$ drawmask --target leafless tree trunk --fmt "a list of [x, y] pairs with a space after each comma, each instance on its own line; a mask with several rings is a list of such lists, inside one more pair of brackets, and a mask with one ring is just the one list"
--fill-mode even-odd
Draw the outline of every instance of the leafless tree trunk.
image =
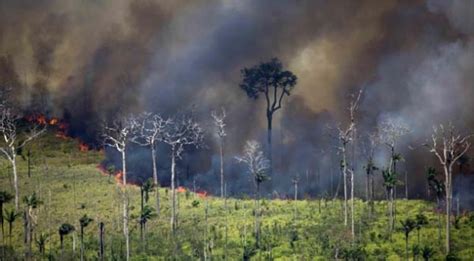
[[216, 134], [219, 140], [219, 144], [220, 164], [220, 188], [221, 196], [223, 199], [224, 195], [224, 185], [225, 181], [224, 176], [224, 139], [227, 134], [225, 130], [226, 122], [225, 124], [226, 112], [224, 108], [222, 108], [222, 112], [219, 114], [215, 111], [214, 110], [211, 114], [212, 118], [213, 118], [216, 129]]
[[0, 152], [3, 153], [12, 166], [14, 183], [15, 197], [15, 211], [18, 211], [19, 207], [19, 185], [17, 169], [16, 163], [16, 158], [17, 150], [20, 149], [46, 131], [46, 125], [41, 126], [35, 123], [30, 123], [28, 131], [24, 133], [23, 139], [19, 139], [19, 125], [22, 123], [19, 121], [21, 117], [13, 112], [10, 108], [4, 107], [3, 104], [0, 108], [0, 135], [4, 139], [0, 148]]
[[99, 224], [99, 260], [103, 261], [105, 257], [104, 254], [104, 228], [105, 230], [104, 224], [105, 223], [101, 222]]
[[[452, 173], [453, 165], [457, 162], [459, 158], [463, 156], [471, 146], [469, 140], [472, 135], [461, 135], [457, 133], [453, 125], [449, 124], [446, 128], [441, 124], [438, 129], [435, 126], [432, 136], [431, 144], [425, 144], [429, 149], [429, 151], [435, 155], [438, 159], [443, 168], [445, 175], [446, 210], [446, 239], [445, 246], [447, 255], [450, 251], [450, 240], [451, 242], [450, 233], [451, 214], [452, 194]], [[440, 139], [441, 144], [437, 143]]]
[[172, 199], [171, 206], [172, 204], [171, 213], [171, 218], [170, 222], [173, 233], [175, 232], [177, 226], [176, 221], [176, 195], [175, 182], [176, 176], [175, 172], [176, 162], [176, 156], [175, 149], [176, 148], [172, 147], [171, 158], [171, 194], [172, 192], [171, 199]]
[[133, 117], [126, 117], [114, 122], [110, 125], [104, 125], [103, 141], [105, 145], [111, 147], [115, 149], [121, 154], [122, 166], [122, 190], [121, 188], [122, 196], [123, 210], [122, 214], [123, 224], [123, 232], [125, 240], [126, 252], [126, 260], [128, 261], [130, 258], [130, 253], [129, 218], [129, 198], [127, 186], [127, 170], [126, 159], [127, 145], [136, 127]]

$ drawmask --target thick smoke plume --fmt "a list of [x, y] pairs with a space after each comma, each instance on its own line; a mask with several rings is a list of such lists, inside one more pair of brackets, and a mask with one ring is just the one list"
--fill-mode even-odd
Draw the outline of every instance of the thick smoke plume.
[[[226, 143], [227, 166], [230, 177], [241, 177], [233, 184], [229, 184], [229, 192], [240, 193], [249, 181], [231, 158], [241, 150], [245, 140], [255, 138], [263, 140], [265, 129], [263, 101], [250, 101], [238, 87], [241, 69], [278, 56], [299, 78], [298, 84], [278, 115], [275, 130], [275, 163], [279, 173], [274, 182], [280, 191], [288, 191], [292, 177], [298, 173], [310, 180], [306, 193], [317, 194], [330, 184], [329, 171], [337, 177], [339, 159], [334, 150], [334, 142], [327, 133], [327, 125], [347, 121], [348, 95], [363, 87], [364, 91], [359, 118], [359, 134], [370, 131], [386, 118], [391, 117], [402, 120], [411, 126], [412, 132], [401, 141], [399, 149], [406, 157], [406, 168], [413, 183], [412, 192], [423, 195], [415, 184], [423, 184], [425, 166], [437, 164], [419, 145], [428, 137], [432, 125], [450, 121], [463, 130], [473, 131], [474, 63], [474, 5], [471, 0], [364, 1], [285, 0], [199, 1], [129, 0], [70, 1], [56, 0], [5, 0], [0, 2], [0, 87], [12, 89], [15, 103], [25, 111], [40, 112], [65, 119], [70, 123], [71, 134], [94, 143], [101, 119], [110, 119], [117, 115], [145, 110], [171, 115], [182, 109], [192, 109], [206, 126], [211, 126], [210, 111], [225, 104], [229, 113], [228, 136]], [[208, 189], [217, 188], [216, 160], [213, 135], [208, 135], [209, 150], [188, 152], [182, 163], [182, 182], [190, 184], [197, 179]], [[167, 150], [162, 149], [160, 155], [163, 177], [167, 175]], [[136, 175], [148, 176], [148, 166], [137, 166]], [[147, 157], [147, 152], [135, 154], [134, 158]]]

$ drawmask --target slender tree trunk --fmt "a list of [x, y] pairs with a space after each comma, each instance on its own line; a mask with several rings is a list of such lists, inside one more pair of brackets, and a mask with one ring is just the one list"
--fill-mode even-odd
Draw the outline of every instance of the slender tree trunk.
[[153, 172], [153, 179], [156, 191], [156, 201], [157, 215], [159, 218], [160, 214], [160, 195], [159, 186], [160, 188], [159, 182], [157, 169], [156, 154], [156, 149], [155, 144], [152, 144], [151, 147], [152, 156]]
[[63, 242], [64, 244], [63, 239], [64, 239], [62, 234], [61, 236], [60, 234], [60, 240], [61, 256], [61, 260], [64, 260], [64, 246]]
[[437, 208], [438, 224], [438, 242], [441, 243], [441, 230], [442, 226], [441, 221], [441, 212], [440, 214], [441, 208], [440, 203], [440, 199], [441, 198], [437, 197]]
[[171, 161], [171, 189], [172, 197], [171, 195], [172, 200], [171, 217], [171, 229], [174, 235], [176, 228], [176, 198], [175, 179], [175, 164], [176, 166], [175, 159], [176, 155], [175, 154], [175, 149], [173, 146], [172, 150]]
[[13, 173], [14, 182], [15, 198], [15, 211], [18, 212], [19, 206], [19, 190], [18, 177], [16, 161], [16, 153], [15, 148], [11, 148], [12, 153], [10, 162], [11, 161]]
[[225, 239], [224, 252], [224, 261], [227, 261], [227, 254], [228, 236], [228, 213], [229, 215], [227, 202], [226, 183], [224, 186], [224, 199], [225, 215], [225, 231], [224, 235]]
[[32, 150], [28, 149], [27, 154], [27, 164], [28, 178], [32, 177], [31, 176], [31, 161], [30, 159], [31, 155], [31, 151]]
[[342, 149], [343, 163], [342, 161], [343, 167], [343, 176], [344, 196], [344, 224], [347, 228], [348, 224], [348, 200], [347, 181], [347, 165], [346, 154], [345, 145], [343, 145]]
[[130, 243], [129, 232], [128, 221], [129, 217], [128, 208], [128, 200], [129, 202], [127, 187], [126, 188], [127, 183], [127, 179], [126, 158], [126, 152], [125, 147], [121, 153], [122, 154], [122, 158], [123, 190], [123, 231], [125, 239], [126, 255], [126, 260], [128, 261], [130, 258]]
[[105, 257], [104, 256], [104, 224], [105, 223], [101, 222], [99, 224], [99, 260], [103, 261]]
[[220, 178], [221, 194], [221, 198], [225, 197], [224, 196], [224, 174], [223, 149], [224, 142], [223, 137], [220, 137]]
[[267, 111], [267, 120], [268, 130], [267, 134], [268, 150], [268, 158], [270, 163], [269, 166], [269, 172], [271, 178], [273, 175], [273, 167], [272, 148], [272, 113], [269, 111]]
[[[366, 185], [365, 183], [366, 187], [365, 186], [366, 201], [368, 202], [370, 201], [370, 197], [369, 193], [370, 187], [370, 170], [367, 170], [366, 175]], [[367, 166], [368, 169], [371, 166]]]
[[354, 170], [351, 170], [350, 174], [351, 182], [351, 231], [352, 239], [355, 240], [355, 229], [354, 214], [355, 210], [354, 201]]
[[451, 169], [447, 166], [444, 167], [446, 178], [446, 183], [445, 181], [446, 191], [446, 240], [445, 244], [446, 250], [446, 254], [449, 254], [450, 250], [450, 227], [451, 207], [452, 194], [451, 187]]
[[2, 242], [4, 246], [5, 244], [5, 236], [4, 227], [3, 208], [3, 203], [0, 203], [0, 220], [2, 236]]
[[84, 228], [82, 225], [80, 228], [80, 245], [81, 243], [80, 252], [80, 260], [83, 261], [84, 259]]

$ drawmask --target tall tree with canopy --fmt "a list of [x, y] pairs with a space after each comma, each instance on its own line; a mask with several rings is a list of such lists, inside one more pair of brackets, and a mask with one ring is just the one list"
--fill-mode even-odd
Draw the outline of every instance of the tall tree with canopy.
[[270, 175], [272, 175], [272, 122], [274, 113], [282, 107], [283, 98], [290, 95], [291, 91], [297, 83], [297, 77], [290, 71], [284, 70], [281, 61], [277, 58], [273, 58], [268, 62], [264, 62], [249, 68], [242, 69], [241, 72], [243, 79], [239, 86], [243, 89], [250, 98], [257, 99], [262, 93], [265, 97], [266, 103], [266, 111], [268, 135], [267, 137], [268, 147], [267, 149], [270, 162]]

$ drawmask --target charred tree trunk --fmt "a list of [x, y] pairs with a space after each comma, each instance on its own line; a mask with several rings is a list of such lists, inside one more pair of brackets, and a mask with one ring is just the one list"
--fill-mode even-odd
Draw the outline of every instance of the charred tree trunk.
[[[267, 121], [268, 133], [267, 131], [268, 158], [270, 162], [269, 171], [270, 177], [274, 176], [273, 175], [273, 167], [272, 148], [272, 120], [273, 114], [271, 111], [267, 110]], [[271, 183], [271, 178], [270, 181]]]
[[27, 154], [27, 165], [28, 177], [31, 178], [31, 158], [30, 160], [31, 156], [31, 151], [32, 150], [28, 149]]
[[101, 222], [99, 224], [99, 260], [103, 261], [105, 257], [104, 256], [104, 224], [105, 223]]
[[84, 259], [84, 228], [82, 225], [80, 228], [80, 245], [81, 243], [80, 250], [80, 260], [83, 261]]

